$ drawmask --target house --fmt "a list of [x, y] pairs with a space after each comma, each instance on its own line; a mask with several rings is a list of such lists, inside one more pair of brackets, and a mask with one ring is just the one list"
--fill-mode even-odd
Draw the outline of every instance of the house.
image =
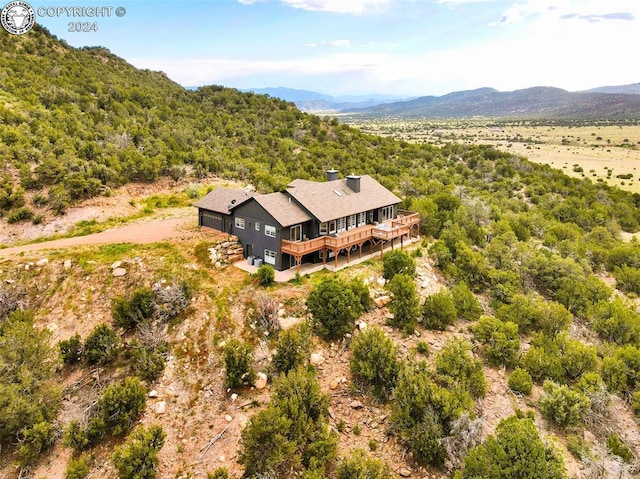
[[270, 194], [261, 194], [225, 188], [216, 188], [195, 204], [199, 211], [199, 225], [211, 228], [237, 236], [244, 249], [245, 256], [259, 258], [276, 269], [283, 270], [308, 262], [324, 262], [332, 258], [337, 265], [337, 255], [344, 254], [349, 261], [352, 251], [362, 255], [362, 247], [368, 243], [371, 251], [380, 244], [380, 252], [386, 243], [399, 238], [402, 246], [403, 238], [412, 236], [415, 227], [417, 233], [420, 218], [418, 214], [399, 210], [400, 199], [370, 176], [366, 175], [358, 176], [352, 175], [340, 180], [337, 170], [329, 170], [325, 183], [299, 179], [291, 182], [284, 191]]

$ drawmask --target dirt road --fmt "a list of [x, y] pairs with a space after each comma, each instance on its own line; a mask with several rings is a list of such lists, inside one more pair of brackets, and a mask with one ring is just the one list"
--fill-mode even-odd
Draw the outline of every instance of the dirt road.
[[45, 242], [0, 249], [0, 257], [5, 257], [23, 253], [49, 249], [55, 249], [86, 245], [91, 245], [121, 243], [133, 243], [144, 244], [164, 241], [178, 238], [185, 235], [196, 226], [196, 217], [194, 216], [163, 219], [158, 219], [124, 226], [89, 235], [55, 240]]

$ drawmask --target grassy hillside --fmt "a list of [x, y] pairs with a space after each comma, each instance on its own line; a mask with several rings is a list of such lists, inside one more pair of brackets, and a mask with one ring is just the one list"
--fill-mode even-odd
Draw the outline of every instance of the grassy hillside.
[[[6, 173], [0, 201], [8, 219], [19, 221], [22, 201], [43, 212], [132, 180], [152, 181], [162, 174], [205, 176], [213, 173], [254, 183], [262, 190], [275, 190], [294, 177], [321, 178], [326, 168], [373, 175], [403, 198], [403, 206], [421, 212], [423, 241], [409, 256], [395, 252], [383, 262], [376, 258], [337, 274], [320, 273], [282, 285], [263, 285], [233, 267], [218, 271], [209, 263], [207, 248], [223, 238], [186, 233], [174, 242], [145, 245], [123, 244], [48, 252], [46, 260], [27, 254], [3, 260], [0, 281], [0, 472], [7, 477], [130, 477], [142, 467], [150, 468], [142, 477], [209, 477], [234, 477], [323, 479], [413, 477], [499, 478], [634, 477], [638, 472], [640, 393], [640, 243], [621, 239], [640, 226], [640, 196], [567, 176], [557, 170], [487, 146], [469, 144], [421, 145], [367, 135], [340, 123], [300, 113], [290, 104], [214, 86], [189, 93], [158, 73], [139, 71], [102, 49], [74, 50], [40, 30], [19, 38], [2, 34], [0, 147]], [[297, 324], [291, 332], [278, 331], [278, 323]]]

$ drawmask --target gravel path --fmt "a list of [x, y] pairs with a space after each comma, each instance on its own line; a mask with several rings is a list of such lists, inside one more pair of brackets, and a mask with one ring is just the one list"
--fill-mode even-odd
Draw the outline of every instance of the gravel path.
[[18, 254], [48, 249], [56, 249], [76, 246], [121, 243], [131, 243], [144, 244], [164, 241], [177, 238], [186, 234], [187, 230], [196, 226], [195, 216], [160, 219], [132, 224], [90, 235], [67, 238], [38, 243], [0, 249], [0, 258]]

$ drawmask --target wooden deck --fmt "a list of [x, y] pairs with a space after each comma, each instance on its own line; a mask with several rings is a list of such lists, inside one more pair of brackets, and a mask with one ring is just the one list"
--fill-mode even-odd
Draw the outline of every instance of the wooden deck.
[[405, 235], [411, 235], [413, 227], [419, 225], [420, 217], [418, 213], [405, 211], [400, 211], [398, 218], [374, 225], [365, 225], [342, 232], [336, 235], [327, 235], [305, 241], [294, 242], [282, 239], [281, 252], [291, 254], [295, 258], [298, 269], [303, 256], [318, 251], [325, 251], [324, 257], [326, 263], [327, 252], [332, 250], [337, 265], [337, 257], [340, 251], [346, 250], [348, 262], [351, 250], [358, 246], [360, 258], [362, 254], [362, 247], [367, 241], [371, 241], [371, 251], [374, 246], [381, 245], [388, 241], [392, 241], [397, 238], [401, 238]]

